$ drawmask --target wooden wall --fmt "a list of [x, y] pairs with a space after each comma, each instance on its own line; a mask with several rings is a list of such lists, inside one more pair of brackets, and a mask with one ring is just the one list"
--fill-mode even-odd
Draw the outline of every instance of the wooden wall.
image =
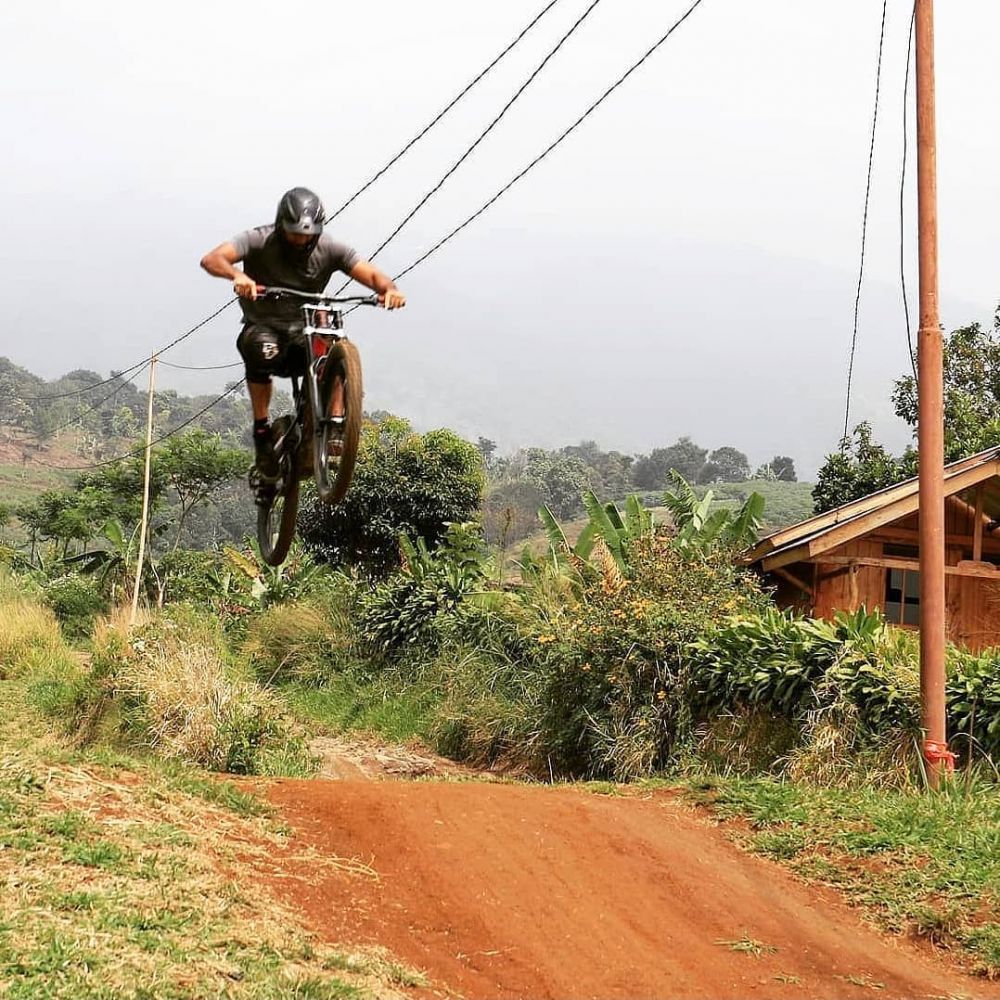
[[[863, 566], [851, 567], [823, 562], [820, 555], [812, 562], [797, 563], [787, 568], [798, 580], [814, 585], [811, 609], [808, 599], [786, 580], [773, 579], [778, 585], [776, 598], [781, 606], [790, 607], [827, 619], [837, 610], [855, 610], [863, 604], [870, 609], [883, 608], [886, 582], [884, 568]], [[979, 577], [951, 575], [946, 576], [946, 616], [949, 639], [974, 650], [1000, 645], [1000, 577], [996, 582]], [[883, 558], [885, 545], [917, 546], [918, 515], [913, 514], [825, 554], [835, 557]], [[948, 498], [946, 505], [946, 565], [955, 567], [964, 559], [970, 559], [974, 516], [967, 507]], [[1000, 538], [984, 533], [983, 554], [1000, 557]]]

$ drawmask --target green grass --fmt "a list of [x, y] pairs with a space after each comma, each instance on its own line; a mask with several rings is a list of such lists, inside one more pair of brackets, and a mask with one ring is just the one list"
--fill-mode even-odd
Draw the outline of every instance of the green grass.
[[294, 714], [322, 733], [373, 732], [393, 742], [406, 742], [412, 739], [429, 739], [433, 709], [441, 696], [432, 686], [418, 682], [407, 684], [378, 678], [362, 679], [341, 674], [334, 675], [324, 687], [290, 684], [278, 689]]
[[1000, 976], [1000, 785], [973, 782], [967, 787], [961, 779], [938, 794], [867, 789], [831, 789], [789, 784], [769, 779], [711, 779], [690, 784], [690, 794], [722, 817], [746, 820], [748, 825], [735, 827], [737, 839], [754, 851], [777, 860], [807, 880], [832, 885], [889, 929], [967, 950], [971, 965], [983, 975]]
[[26, 464], [0, 464], [0, 492], [5, 502], [13, 506], [28, 501], [48, 489], [60, 489], [65, 487], [72, 481], [73, 473], [55, 469], [48, 469], [32, 463]]

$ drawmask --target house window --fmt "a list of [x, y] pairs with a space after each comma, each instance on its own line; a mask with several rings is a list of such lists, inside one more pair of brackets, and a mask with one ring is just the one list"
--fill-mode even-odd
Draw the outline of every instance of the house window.
[[[883, 610], [887, 621], [897, 624], [913, 626], [920, 626], [920, 575], [917, 570], [903, 569], [887, 569]], [[918, 551], [915, 547], [886, 544], [884, 548], [884, 556], [891, 557], [913, 559], [917, 557]]]

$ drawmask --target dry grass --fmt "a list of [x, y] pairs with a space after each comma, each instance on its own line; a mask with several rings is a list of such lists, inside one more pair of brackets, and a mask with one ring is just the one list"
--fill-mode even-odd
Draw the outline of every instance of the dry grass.
[[28, 662], [34, 658], [60, 654], [65, 648], [59, 626], [52, 611], [21, 593], [14, 582], [7, 577], [0, 581], [0, 679], [16, 676], [23, 672]]
[[252, 663], [262, 681], [272, 683], [277, 680], [292, 680], [315, 681], [328, 675], [340, 659], [346, 657], [350, 650], [352, 630], [349, 623], [338, 621], [338, 615], [327, 608], [305, 603], [274, 605], [251, 623], [243, 651], [248, 660]]
[[297, 915], [266, 888], [279, 877], [307, 881], [334, 870], [343, 878], [372, 877], [376, 874], [360, 862], [299, 852], [268, 816], [243, 817], [182, 789], [199, 787], [199, 779], [187, 771], [137, 764], [110, 769], [36, 734], [43, 729], [17, 699], [17, 685], [0, 685], [4, 722], [0, 723], [0, 978], [3, 996], [53, 998], [148, 996], [277, 1000], [285, 997], [336, 998], [399, 995], [397, 987], [423, 981], [381, 953], [324, 949], [301, 924]]
[[[104, 719], [113, 715], [119, 734], [130, 742], [148, 749], [165, 758], [184, 761], [214, 770], [241, 773], [309, 773], [310, 763], [303, 737], [277, 697], [254, 682], [234, 677], [210, 636], [198, 639], [197, 630], [163, 616], [146, 618], [131, 634], [118, 617], [100, 622], [95, 632], [93, 660], [96, 678], [104, 690], [104, 697], [95, 703], [95, 712]], [[91, 717], [88, 728], [95, 730], [100, 727]]]

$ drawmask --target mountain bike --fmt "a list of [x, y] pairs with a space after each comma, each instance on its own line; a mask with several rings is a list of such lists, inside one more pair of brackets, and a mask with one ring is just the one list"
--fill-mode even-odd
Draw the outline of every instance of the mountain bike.
[[338, 298], [273, 287], [259, 287], [257, 295], [269, 298], [294, 298], [302, 300], [307, 365], [304, 374], [291, 376], [294, 411], [273, 421], [271, 433], [279, 471], [276, 480], [262, 478], [255, 468], [250, 472], [250, 484], [257, 506], [257, 536], [263, 560], [271, 566], [279, 566], [286, 557], [294, 536], [301, 478], [313, 474], [320, 499], [333, 504], [344, 499], [354, 471], [361, 429], [363, 389], [360, 357], [356, 346], [343, 334], [344, 306], [379, 305], [378, 295]]

